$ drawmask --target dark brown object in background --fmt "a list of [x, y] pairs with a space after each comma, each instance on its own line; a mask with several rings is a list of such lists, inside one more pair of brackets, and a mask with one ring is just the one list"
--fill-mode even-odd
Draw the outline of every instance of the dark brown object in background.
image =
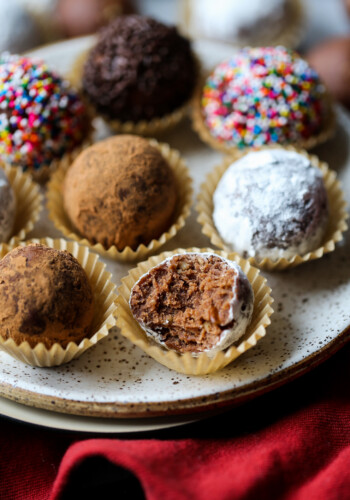
[[[327, 86], [334, 98], [350, 109], [350, 37], [342, 37], [327, 40], [309, 51], [306, 55], [306, 58], [310, 64], [318, 73]], [[348, 3], [350, 9], [350, 0]]]
[[67, 37], [81, 36], [93, 33], [116, 17], [123, 14], [130, 14], [134, 12], [132, 2], [128, 0], [59, 0], [56, 9], [56, 23], [59, 30]]

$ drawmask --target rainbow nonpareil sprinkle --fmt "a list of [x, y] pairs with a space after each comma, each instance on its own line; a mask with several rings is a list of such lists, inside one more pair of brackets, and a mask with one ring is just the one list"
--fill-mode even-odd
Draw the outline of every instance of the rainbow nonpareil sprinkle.
[[90, 126], [85, 107], [77, 94], [69, 88], [69, 84], [54, 73], [43, 62], [23, 57], [15, 56], [5, 53], [0, 56], [0, 160], [33, 171], [49, 165], [55, 159], [60, 158], [67, 152], [72, 150], [83, 141]]
[[208, 78], [203, 89], [201, 104], [204, 120], [212, 135], [219, 141], [241, 148], [277, 143], [283, 144], [298, 143], [320, 133], [324, 126], [324, 122], [328, 112], [328, 103], [325, 97], [326, 91], [317, 74], [298, 54], [283, 47], [265, 47], [263, 48], [246, 48], [241, 50], [229, 60], [219, 64]]

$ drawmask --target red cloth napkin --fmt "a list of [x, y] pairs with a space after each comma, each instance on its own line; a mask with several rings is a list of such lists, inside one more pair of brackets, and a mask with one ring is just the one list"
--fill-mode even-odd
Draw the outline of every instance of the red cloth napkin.
[[5, 420], [1, 421], [0, 450], [0, 498], [28, 500], [79, 498], [145, 498], [149, 500], [227, 500], [231, 499], [346, 500], [350, 499], [350, 347], [346, 347], [322, 366], [300, 379], [241, 407], [202, 422], [181, 428], [153, 433], [151, 440], [146, 433], [142, 439], [83, 439], [78, 435], [36, 428]]

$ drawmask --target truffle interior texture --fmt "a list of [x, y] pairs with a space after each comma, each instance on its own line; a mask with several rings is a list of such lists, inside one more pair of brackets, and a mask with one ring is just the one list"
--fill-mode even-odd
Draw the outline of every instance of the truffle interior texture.
[[170, 349], [175, 350], [181, 353], [188, 352], [196, 353], [213, 348], [217, 343], [223, 330], [234, 327], [235, 323], [232, 313], [232, 304], [235, 293], [245, 293], [246, 286], [239, 289], [239, 281], [238, 272], [219, 257], [212, 255], [208, 257], [194, 254], [176, 255], [171, 260], [167, 260], [154, 268], [140, 279], [133, 288], [130, 300], [130, 304], [133, 315], [148, 331], [152, 331], [157, 335], [158, 341]]

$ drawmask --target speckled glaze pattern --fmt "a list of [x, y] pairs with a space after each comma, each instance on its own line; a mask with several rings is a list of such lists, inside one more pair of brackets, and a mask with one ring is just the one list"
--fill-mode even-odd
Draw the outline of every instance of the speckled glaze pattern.
[[[109, 336], [77, 360], [57, 368], [35, 368], [24, 365], [4, 353], [0, 353], [0, 395], [33, 406], [74, 414], [117, 418], [133, 416], [138, 417], [196, 411], [227, 403], [234, 403], [280, 384], [308, 369], [331, 354], [350, 338], [350, 310], [349, 306], [350, 286], [350, 236], [348, 231], [344, 240], [333, 253], [320, 259], [283, 273], [262, 273], [268, 280], [275, 302], [273, 319], [265, 338], [235, 362], [215, 374], [197, 377], [182, 375], [163, 367], [113, 330]], [[197, 191], [208, 172], [221, 160], [221, 155], [200, 143], [187, 124], [166, 136], [164, 140], [182, 151], [189, 164]], [[338, 109], [338, 129], [335, 139], [314, 151], [337, 172], [343, 184], [346, 198], [350, 202], [350, 116]], [[186, 228], [164, 246], [164, 250], [197, 246], [210, 246], [208, 239], [202, 234], [193, 212]], [[103, 259], [107, 264], [107, 270], [113, 273], [113, 282], [118, 286], [122, 277], [126, 275], [130, 265]], [[43, 234], [54, 236], [59, 234], [48, 220], [45, 212], [32, 235], [37, 237]], [[49, 52], [51, 59], [58, 69], [69, 69], [58, 65], [63, 60], [61, 44]], [[70, 42], [71, 52], [86, 49], [90, 39], [84, 39], [86, 44], [82, 47], [77, 41]], [[212, 58], [205, 59], [209, 66], [215, 65], [217, 50], [211, 50]], [[208, 44], [197, 44], [200, 55], [208, 52]], [[41, 55], [49, 54], [45, 48]], [[222, 50], [220, 60], [226, 54]]]

